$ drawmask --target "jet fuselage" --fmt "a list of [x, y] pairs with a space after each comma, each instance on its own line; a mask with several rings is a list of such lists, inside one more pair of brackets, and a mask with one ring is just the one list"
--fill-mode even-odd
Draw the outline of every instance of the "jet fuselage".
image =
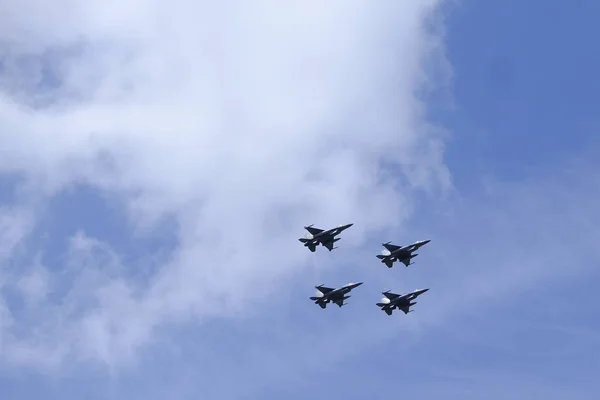
[[334, 238], [339, 234], [353, 225], [352, 222], [351, 224], [341, 225], [335, 228], [330, 229], [321, 231], [321, 230], [317, 228], [313, 228], [313, 225], [306, 226], [304, 227], [308, 232], [304, 238], [300, 238], [299, 241], [302, 242], [305, 247], [309, 248], [311, 252], [315, 252], [317, 245], [322, 245], [328, 248], [330, 251], [334, 249], [334, 243], [340, 240], [340, 238]]
[[381, 303], [377, 303], [381, 310], [386, 312], [389, 315], [391, 315], [394, 309], [398, 309], [402, 310], [406, 314], [411, 312], [410, 307], [417, 303], [412, 301], [420, 295], [428, 291], [430, 289], [419, 289], [407, 294], [401, 295], [396, 295], [387, 291], [382, 293], [384, 296]]
[[314, 287], [318, 290], [318, 295], [310, 298], [312, 300], [323, 308], [325, 308], [325, 305], [331, 302], [335, 303], [340, 307], [344, 305], [344, 301], [352, 296], [346, 295], [355, 288], [363, 284], [361, 281], [357, 283], [351, 283], [344, 286], [336, 289], [330, 290], [322, 285]]
[[390, 251], [388, 246], [392, 242], [383, 243], [382, 245], [385, 249], [382, 255], [377, 255], [377, 259], [378, 258], [390, 268], [395, 261], [403, 262], [408, 266], [410, 261], [419, 254], [412, 254], [421, 247], [430, 242], [430, 240], [422, 240], [406, 246], [401, 246], [398, 248]]

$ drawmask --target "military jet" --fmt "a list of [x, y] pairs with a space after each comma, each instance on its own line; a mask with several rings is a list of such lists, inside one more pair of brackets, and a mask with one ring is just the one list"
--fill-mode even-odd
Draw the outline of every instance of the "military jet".
[[359, 282], [357, 283], [349, 283], [340, 288], [335, 289], [333, 288], [326, 287], [323, 285], [315, 286], [316, 292], [316, 296], [309, 298], [312, 300], [323, 309], [325, 309], [328, 303], [333, 303], [341, 307], [348, 303], [344, 303], [344, 300], [348, 299], [351, 295], [346, 295], [352, 290], [357, 287], [363, 284], [363, 282]]
[[429, 240], [421, 240], [423, 241], [418, 241], [406, 246], [401, 246], [390, 244], [392, 242], [382, 243], [382, 245], [385, 249], [382, 254], [375, 256], [379, 258], [388, 268], [392, 268], [394, 261], [400, 261], [407, 267], [412, 264], [411, 260], [419, 254], [414, 254], [412, 253], [431, 241]]
[[418, 289], [410, 293], [405, 294], [401, 295], [389, 292], [389, 290], [381, 293], [384, 295], [381, 303], [377, 303], [377, 306], [388, 315], [392, 315], [393, 309], [398, 309], [402, 311], [406, 314], [413, 311], [409, 308], [417, 303], [412, 301], [422, 294], [428, 291], [430, 289]]
[[313, 225], [303, 227], [309, 232], [304, 238], [300, 238], [299, 241], [303, 243], [305, 247], [308, 247], [311, 252], [315, 252], [317, 246], [320, 244], [327, 248], [330, 252], [337, 247], [332, 246], [341, 238], [334, 238], [339, 234], [353, 225], [352, 223], [345, 225], [341, 225], [335, 228], [325, 230], [313, 227]]

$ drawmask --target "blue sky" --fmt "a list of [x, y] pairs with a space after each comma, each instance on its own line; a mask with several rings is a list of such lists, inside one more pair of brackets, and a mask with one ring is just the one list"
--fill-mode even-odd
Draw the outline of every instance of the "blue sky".
[[[315, 13], [314, 5], [263, 4], [231, 14], [225, 9], [182, 2], [184, 13], [153, 2], [143, 14], [113, 1], [114, 15], [102, 14], [90, 4], [76, 11], [79, 23], [66, 23], [53, 13], [42, 23], [26, 19], [25, 7], [11, 9], [0, 29], [0, 63], [1, 178], [0, 251], [0, 394], [6, 399], [101, 399], [218, 397], [225, 399], [415, 396], [426, 399], [596, 399], [600, 394], [596, 378], [600, 332], [597, 320], [598, 234], [600, 182], [596, 71], [600, 70], [600, 55], [592, 51], [600, 5], [590, 0], [568, 3], [463, 1], [453, 5], [431, 0], [419, 4], [335, 2]], [[334, 252], [307, 253], [297, 241], [305, 223], [325, 227], [354, 221]], [[431, 237], [411, 268], [386, 268], [375, 259], [382, 241], [406, 242]], [[406, 291], [429, 286], [412, 314], [388, 317], [374, 307], [382, 290]], [[321, 310], [309, 301], [315, 284], [337, 285], [364, 280], [345, 308]], [[438, 88], [424, 100], [416, 98], [425, 58], [436, 67], [427, 79]], [[421, 30], [423, 18], [441, 5], [445, 36]], [[194, 7], [209, 14], [198, 23], [188, 17]], [[21, 54], [31, 56], [29, 68], [14, 68]], [[43, 91], [54, 108], [40, 107], [36, 95]], [[40, 49], [57, 47], [67, 56], [42, 55]], [[42, 67], [55, 69], [52, 84], [39, 73]], [[138, 28], [139, 37], [123, 29], [118, 19]], [[159, 23], [167, 16], [180, 23], [167, 27]], [[82, 50], [73, 37], [88, 38]], [[42, 28], [57, 32], [50, 39]]]

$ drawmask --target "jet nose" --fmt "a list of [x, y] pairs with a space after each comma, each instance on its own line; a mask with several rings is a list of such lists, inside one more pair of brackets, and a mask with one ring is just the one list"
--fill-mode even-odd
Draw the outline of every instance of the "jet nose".
[[360, 286], [364, 283], [362, 282], [359, 282], [352, 284], [356, 287]]
[[425, 292], [429, 291], [429, 288], [424, 288], [426, 289], [421, 289], [421, 293], [425, 293]]
[[351, 223], [346, 225], [345, 224], [344, 229], [347, 229], [353, 226], [355, 224]]

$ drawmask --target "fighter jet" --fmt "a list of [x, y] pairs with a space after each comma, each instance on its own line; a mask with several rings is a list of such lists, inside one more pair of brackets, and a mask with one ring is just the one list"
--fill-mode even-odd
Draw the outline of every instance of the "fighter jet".
[[341, 307], [348, 303], [344, 303], [344, 300], [348, 299], [351, 295], [346, 295], [352, 290], [357, 287], [363, 284], [363, 282], [359, 282], [357, 283], [349, 283], [340, 288], [335, 289], [333, 288], [326, 287], [322, 284], [318, 286], [315, 286], [316, 292], [316, 297], [310, 297], [311, 301], [312, 300], [323, 309], [325, 309], [328, 303], [333, 303]]
[[401, 246], [390, 244], [392, 242], [382, 243], [382, 245], [385, 249], [381, 255], [375, 256], [380, 259], [388, 268], [392, 268], [394, 261], [400, 261], [407, 267], [412, 264], [411, 260], [419, 254], [411, 254], [431, 241], [429, 240], [422, 240], [406, 246]]
[[417, 303], [411, 301], [415, 299], [420, 295], [428, 291], [430, 289], [426, 289], [418, 289], [410, 293], [405, 294], [401, 295], [389, 292], [389, 290], [381, 293], [384, 295], [381, 303], [377, 303], [377, 306], [388, 315], [392, 315], [393, 309], [398, 309], [402, 311], [406, 314], [413, 311], [409, 308]]
[[313, 225], [303, 227], [309, 232], [304, 238], [300, 238], [299, 241], [303, 243], [305, 247], [308, 247], [311, 252], [315, 252], [317, 246], [320, 244], [327, 248], [330, 252], [337, 247], [332, 246], [341, 238], [334, 238], [339, 234], [353, 225], [352, 223], [345, 225], [341, 225], [335, 228], [325, 230], [313, 227]]

